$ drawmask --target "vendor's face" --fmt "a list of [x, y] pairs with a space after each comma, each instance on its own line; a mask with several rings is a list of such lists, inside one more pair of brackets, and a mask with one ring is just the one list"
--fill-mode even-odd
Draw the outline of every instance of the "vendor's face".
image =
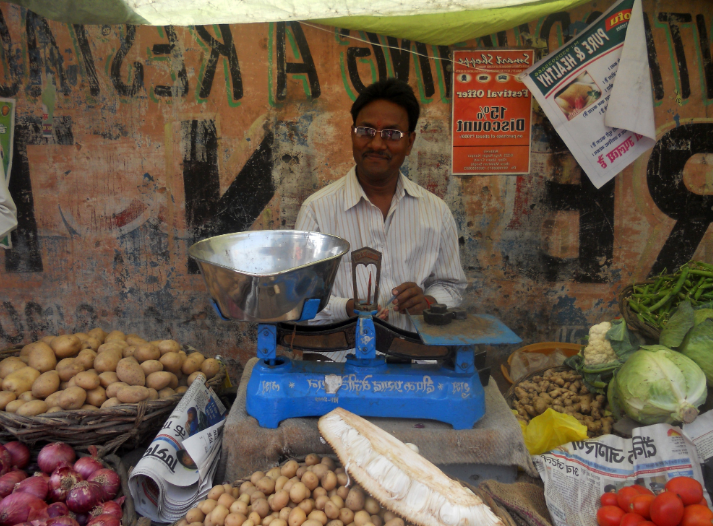
[[386, 129], [397, 129], [405, 134], [400, 140], [383, 140], [378, 132], [373, 138], [356, 136], [352, 128], [351, 134], [353, 149], [353, 154], [359, 176], [373, 182], [383, 181], [397, 175], [405, 157], [409, 155], [415, 139], [415, 132], [409, 133], [408, 114], [404, 108], [392, 102], [385, 100], [376, 100], [364, 106], [357, 116], [354, 126], [361, 126], [373, 128], [379, 131]]

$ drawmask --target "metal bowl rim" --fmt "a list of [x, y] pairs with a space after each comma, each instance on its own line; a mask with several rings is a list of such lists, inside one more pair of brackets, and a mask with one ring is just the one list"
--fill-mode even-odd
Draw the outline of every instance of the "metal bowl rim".
[[[192, 259], [244, 275], [258, 278], [265, 277], [276, 276], [288, 273], [320, 263], [343, 257], [350, 249], [350, 243], [345, 239], [335, 235], [312, 231], [284, 230], [258, 230], [254, 231], [246, 231], [224, 234], [200, 240], [189, 247], [188, 254]], [[260, 232], [272, 232], [285, 233], [308, 234], [317, 234], [343, 241], [346, 245], [346, 249], [339, 254], [281, 271], [265, 274], [258, 274], [243, 271], [213, 262], [196, 256], [191, 253], [195, 246], [208, 240], [231, 236], [238, 234], [243, 234], [247, 235]]]

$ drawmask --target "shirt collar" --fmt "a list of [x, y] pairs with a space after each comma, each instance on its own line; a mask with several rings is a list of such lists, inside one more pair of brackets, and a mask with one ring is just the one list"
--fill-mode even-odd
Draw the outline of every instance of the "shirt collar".
[[[356, 167], [352, 167], [346, 177], [346, 181], [344, 199], [344, 210], [345, 212], [357, 204], [362, 198], [367, 201], [369, 200], [359, 182], [356, 175]], [[395, 193], [398, 202], [405, 194], [415, 198], [419, 198], [423, 195], [422, 190], [419, 186], [411, 181], [400, 172]]]

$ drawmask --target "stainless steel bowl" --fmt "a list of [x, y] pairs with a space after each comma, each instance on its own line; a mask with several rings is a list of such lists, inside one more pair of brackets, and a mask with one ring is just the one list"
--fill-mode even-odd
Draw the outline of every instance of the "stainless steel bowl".
[[319, 311], [326, 307], [342, 256], [349, 251], [349, 242], [339, 237], [313, 232], [289, 231], [248, 231], [214, 237], [200, 241], [189, 248], [189, 255], [198, 262], [210, 294], [216, 302], [225, 317], [240, 321], [273, 322], [299, 320], [306, 299], [320, 299]]

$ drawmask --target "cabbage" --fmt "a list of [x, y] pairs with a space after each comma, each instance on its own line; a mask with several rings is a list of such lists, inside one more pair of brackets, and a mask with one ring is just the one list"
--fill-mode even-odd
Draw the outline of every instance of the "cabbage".
[[689, 358], [662, 345], [643, 346], [643, 347], [632, 355], [618, 371], [608, 391], [608, 401], [614, 410], [620, 409], [637, 422], [647, 425], [664, 422], [692, 422], [698, 414], [697, 407], [704, 403], [707, 395], [706, 376], [698, 365]]
[[709, 319], [705, 319], [701, 322], [696, 324], [688, 333], [679, 349], [681, 353], [695, 362], [703, 371], [709, 383], [713, 384], [713, 320]]

